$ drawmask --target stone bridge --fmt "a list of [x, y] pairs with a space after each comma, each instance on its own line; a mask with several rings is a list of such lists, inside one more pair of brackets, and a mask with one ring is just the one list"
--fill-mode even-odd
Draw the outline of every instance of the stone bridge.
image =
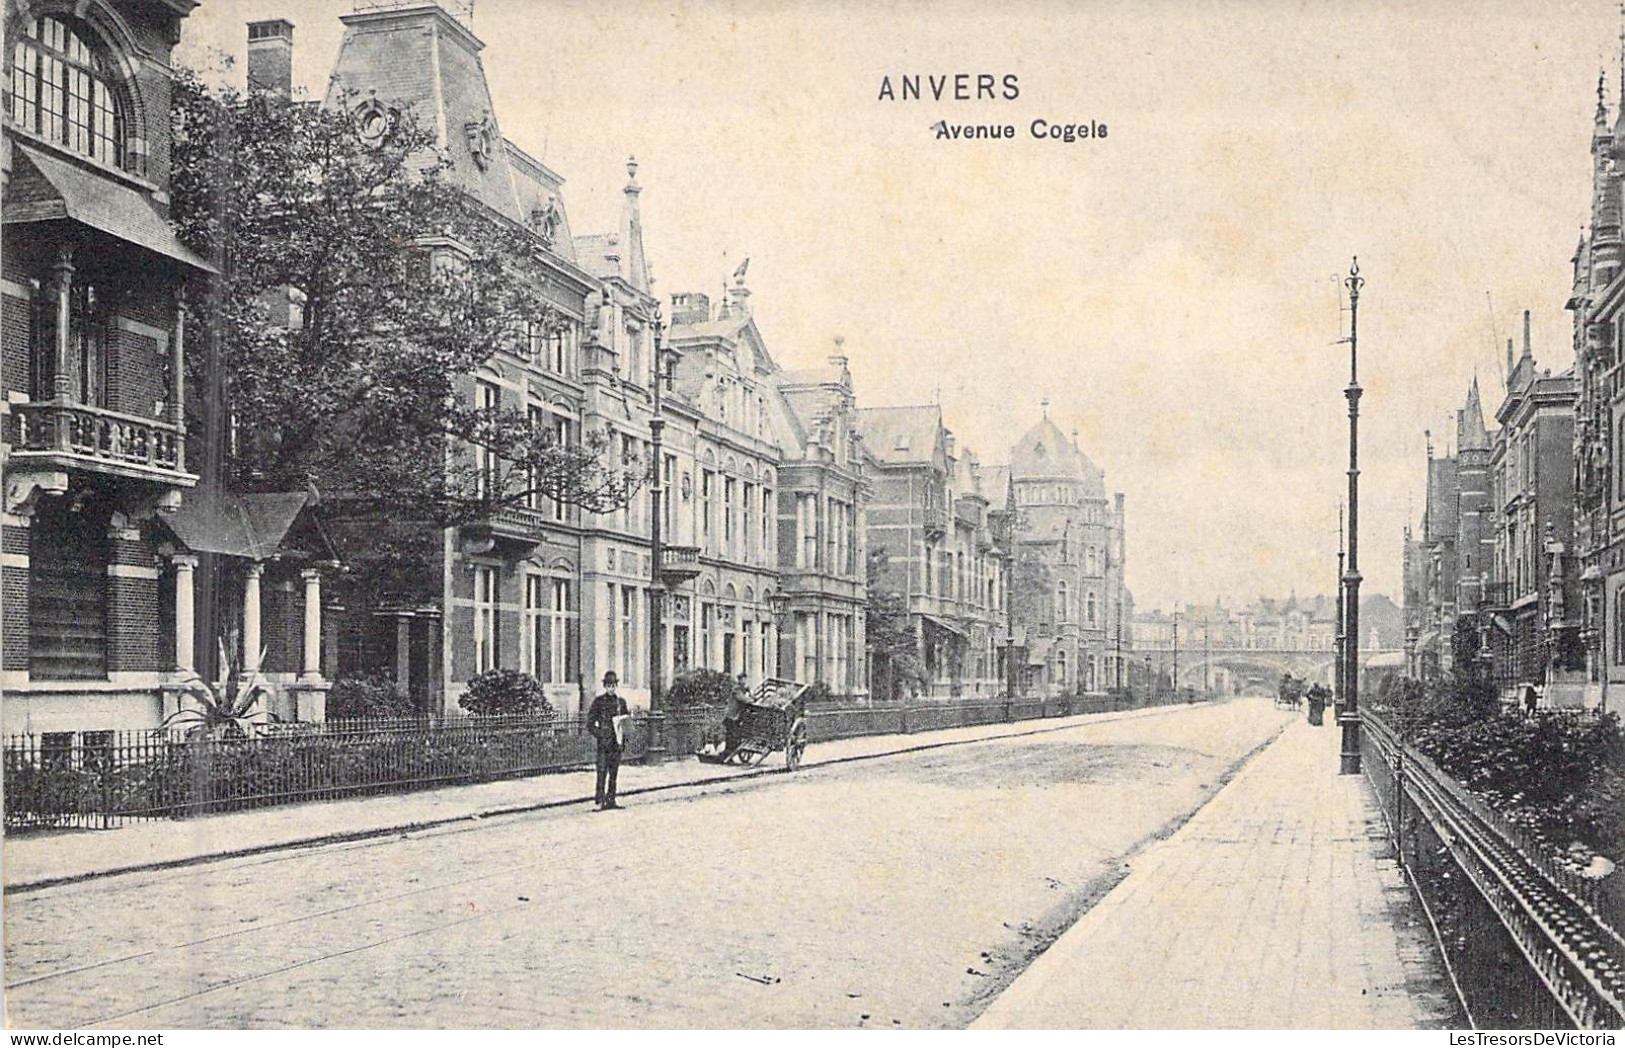
[[[1283, 673], [1331, 686], [1336, 653], [1329, 649], [1279, 649], [1214, 647], [1205, 650], [1199, 639], [1193, 647], [1181, 645], [1178, 651], [1178, 685], [1201, 688], [1211, 672], [1212, 685], [1216, 690], [1233, 693], [1247, 690], [1250, 684], [1273, 692]], [[1132, 657], [1144, 665], [1148, 656], [1151, 672], [1166, 676], [1175, 658], [1172, 647], [1136, 648]], [[1362, 667], [1375, 657], [1400, 654], [1400, 649], [1369, 648], [1359, 652]]]

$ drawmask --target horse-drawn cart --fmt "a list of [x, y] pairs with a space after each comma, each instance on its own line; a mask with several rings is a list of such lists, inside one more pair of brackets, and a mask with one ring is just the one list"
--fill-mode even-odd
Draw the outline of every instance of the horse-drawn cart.
[[803, 695], [808, 686], [770, 677], [748, 695], [742, 695], [734, 700], [724, 721], [725, 738], [721, 744], [701, 749], [695, 754], [703, 763], [728, 764], [747, 767], [761, 764], [772, 752], [785, 752], [785, 771], [793, 771], [800, 765], [807, 743], [808, 734]]

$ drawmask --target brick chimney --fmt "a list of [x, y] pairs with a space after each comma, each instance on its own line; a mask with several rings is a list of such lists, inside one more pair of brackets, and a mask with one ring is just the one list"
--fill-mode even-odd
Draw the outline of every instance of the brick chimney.
[[673, 294], [671, 325], [693, 325], [707, 322], [710, 318], [710, 298], [701, 292], [683, 292]]
[[291, 73], [294, 24], [284, 19], [248, 22], [248, 52], [247, 81], [249, 92], [260, 91], [273, 92], [286, 98], [291, 97]]

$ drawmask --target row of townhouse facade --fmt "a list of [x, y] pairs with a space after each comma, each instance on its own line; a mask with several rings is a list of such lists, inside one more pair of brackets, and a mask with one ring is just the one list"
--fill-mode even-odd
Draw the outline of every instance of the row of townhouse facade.
[[[6, 730], [64, 734], [152, 726], [177, 709], [182, 682], [255, 661], [275, 690], [270, 712], [283, 719], [321, 719], [332, 681], [381, 677], [425, 713], [453, 712], [471, 679], [491, 669], [517, 669], [540, 680], [556, 710], [577, 714], [609, 670], [634, 706], [651, 706], [651, 623], [662, 621], [663, 679], [699, 667], [756, 682], [770, 675], [820, 683], [852, 702], [870, 698], [867, 616], [870, 582], [903, 593], [930, 695], [1104, 689], [1121, 661], [1109, 642], [1122, 618], [1122, 497], [1107, 502], [1098, 469], [1069, 441], [1034, 430], [1012, 450], [1013, 468], [988, 467], [956, 444], [937, 407], [859, 408], [841, 338], [820, 367], [786, 370], [774, 360], [752, 310], [743, 266], [716, 303], [698, 292], [657, 299], [644, 249], [638, 166], [629, 161], [618, 229], [593, 235], [572, 230], [560, 176], [503, 135], [472, 28], [434, 3], [394, 4], [340, 16], [345, 31], [322, 105], [414, 112], [449, 162], [445, 173], [489, 221], [530, 238], [536, 290], [560, 323], [497, 348], [476, 372], [458, 377], [458, 394], [478, 407], [517, 411], [567, 445], [605, 433], [610, 454], [659, 478], [661, 555], [655, 564], [651, 483], [607, 513], [536, 495], [455, 527], [390, 517], [329, 492], [239, 492], [199, 458], [228, 446], [215, 438], [189, 459], [187, 412], [220, 430], [220, 386], [186, 390], [185, 285], [211, 269], [176, 239], [167, 222], [170, 55], [194, 0], [8, 0], [5, 147], [3, 643]], [[276, 18], [247, 26], [249, 88], [291, 94], [294, 25]], [[1012, 567], [1025, 550], [1053, 576], [1048, 598], [1023, 612], [1012, 595]], [[428, 267], [456, 266], [460, 244], [425, 242]], [[1059, 473], [1018, 450], [1035, 439], [1066, 459]], [[355, 569], [384, 547], [394, 558], [386, 579]], [[473, 448], [475, 471], [497, 485], [503, 464]]]
[[[631, 705], [651, 706], [651, 631], [660, 601], [664, 681], [689, 668], [710, 669], [754, 684], [771, 675], [823, 681], [839, 696], [866, 696], [861, 558], [862, 442], [851, 435], [852, 379], [838, 353], [819, 376], [786, 372], [775, 362], [756, 323], [742, 271], [715, 306], [699, 292], [657, 300], [645, 251], [637, 163], [629, 160], [619, 227], [608, 233], [574, 234], [558, 175], [502, 135], [480, 60], [481, 43], [468, 26], [435, 4], [343, 15], [346, 31], [331, 81], [329, 104], [356, 96], [431, 107], [432, 127], [480, 129], [481, 135], [443, 134], [463, 189], [501, 217], [531, 227], [548, 268], [542, 284], [566, 324], [542, 345], [500, 349], [468, 383], [479, 406], [529, 412], [567, 443], [606, 433], [608, 454], [660, 473], [662, 557], [653, 565], [652, 484], [640, 485], [623, 506], [601, 514], [544, 499], [495, 511], [483, 522], [450, 530], [425, 574], [431, 585], [392, 608], [368, 602], [346, 609], [337, 675], [386, 675], [427, 710], [453, 710], [470, 679], [491, 669], [515, 669], [537, 677], [557, 710], [579, 712], [605, 673], [615, 672]], [[661, 462], [653, 462], [656, 381], [663, 381]], [[817, 562], [803, 565], [799, 543], [818, 545]], [[362, 520], [348, 533], [363, 543], [375, 522]], [[840, 564], [824, 544], [847, 543]], [[490, 143], [485, 157], [460, 155]]]
[[1601, 78], [1591, 141], [1591, 218], [1571, 260], [1572, 365], [1557, 372], [1536, 367], [1526, 310], [1521, 354], [1515, 358], [1512, 339], [1506, 345], [1503, 400], [1493, 414], [1497, 429], [1487, 428], [1476, 378], [1457, 416], [1455, 448], [1436, 458], [1429, 438], [1426, 509], [1420, 535], [1406, 530], [1404, 552], [1406, 643], [1409, 672], [1426, 677], [1469, 668], [1487, 676], [1507, 697], [1533, 684], [1548, 705], [1602, 707], [1625, 682], [1625, 493], [1616, 464], [1625, 440], [1625, 391], [1618, 380], [1625, 284], [1621, 277], [1621, 185], [1625, 178], [1625, 107], [1611, 126]]
[[1404, 548], [1406, 659], [1409, 673], [1423, 678], [1470, 670], [1488, 677], [1507, 694], [1533, 683], [1555, 704], [1581, 705], [1588, 701], [1587, 666], [1581, 645], [1580, 580], [1575, 550], [1574, 442], [1577, 383], [1572, 369], [1557, 374], [1536, 368], [1526, 311], [1522, 354], [1516, 358], [1508, 341], [1504, 398], [1495, 412], [1496, 429], [1487, 427], [1476, 378], [1456, 416], [1455, 446], [1439, 457], [1428, 440], [1427, 487], [1420, 535], [1407, 528]]

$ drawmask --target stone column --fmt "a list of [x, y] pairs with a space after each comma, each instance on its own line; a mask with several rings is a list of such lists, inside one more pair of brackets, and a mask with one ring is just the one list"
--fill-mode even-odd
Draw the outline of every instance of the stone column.
[[172, 558], [176, 573], [175, 586], [175, 657], [177, 668], [183, 675], [195, 671], [194, 636], [194, 574], [199, 562], [197, 556], [183, 555]]
[[183, 292], [177, 292], [175, 318], [170, 342], [171, 358], [171, 375], [168, 410], [168, 422], [177, 428], [175, 436], [175, 448], [176, 470], [182, 472], [186, 470], [185, 447], [184, 381], [185, 367], [184, 336], [187, 308]]
[[261, 633], [261, 581], [263, 573], [263, 562], [253, 561], [247, 565], [244, 586], [242, 637], [243, 650], [242, 665], [244, 673], [255, 672], [260, 669], [262, 648]]
[[398, 614], [395, 621], [396, 625], [395, 679], [396, 691], [403, 695], [409, 695], [411, 687], [411, 617], [405, 614]]
[[[48, 279], [55, 315], [53, 392], [58, 403], [67, 403], [71, 400], [72, 384], [70, 331], [72, 278], [75, 271], [72, 248], [64, 245], [59, 248]], [[58, 447], [64, 448], [68, 445], [64, 419], [57, 434]]]
[[301, 679], [315, 680], [320, 678], [321, 633], [322, 629], [321, 577], [318, 569], [306, 569], [301, 573], [305, 584], [305, 607]]

